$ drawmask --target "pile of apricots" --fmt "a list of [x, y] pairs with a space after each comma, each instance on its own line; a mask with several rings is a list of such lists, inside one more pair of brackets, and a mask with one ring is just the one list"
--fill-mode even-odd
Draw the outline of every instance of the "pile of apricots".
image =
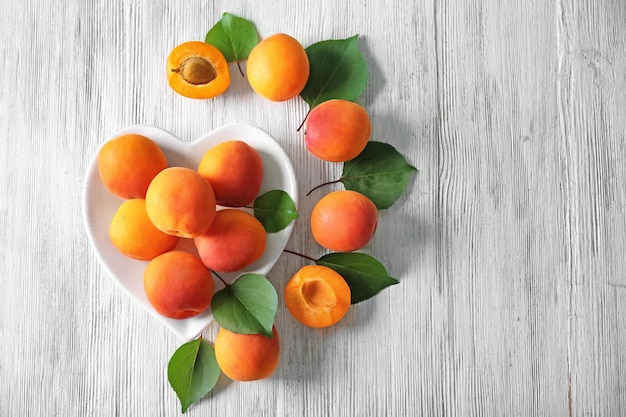
[[[98, 168], [103, 183], [110, 192], [124, 200], [111, 221], [109, 232], [111, 242], [124, 255], [148, 262], [144, 275], [144, 287], [148, 300], [158, 313], [170, 318], [183, 319], [198, 315], [209, 307], [214, 291], [211, 271], [236, 272], [258, 259], [264, 253], [266, 233], [261, 223], [251, 214], [238, 208], [250, 204], [258, 194], [263, 176], [263, 167], [258, 152], [242, 141], [225, 142], [207, 151], [196, 170], [180, 167], [169, 167], [163, 153], [152, 139], [134, 134], [129, 134], [112, 139], [103, 145], [98, 156]], [[358, 156], [369, 141], [371, 130], [369, 113], [357, 103], [339, 99], [324, 101], [310, 111], [306, 119], [305, 146], [313, 156], [328, 162], [345, 162]], [[315, 204], [310, 217], [310, 227], [314, 240], [329, 251], [348, 252], [357, 250], [368, 244], [376, 231], [378, 211], [373, 202], [357, 191], [331, 191]], [[291, 36], [280, 33], [264, 39], [255, 46], [247, 59], [247, 76], [252, 90], [270, 101], [285, 101], [298, 96], [305, 86], [309, 76], [309, 61], [303, 46]], [[325, 266], [309, 264], [296, 272], [284, 287], [284, 303], [291, 316], [306, 326], [318, 328], [334, 325], [344, 317], [352, 303], [350, 287], [339, 273]], [[191, 41], [175, 46], [167, 60], [168, 84], [178, 93], [188, 98], [209, 99], [224, 93], [230, 84], [228, 64], [220, 51], [208, 43]], [[233, 380], [246, 381], [266, 378], [272, 374], [278, 363], [280, 348], [277, 330], [274, 326], [272, 339], [261, 335], [242, 335], [220, 328], [215, 343], [216, 358], [222, 371]], [[176, 248], [181, 238], [193, 239], [197, 255]]]

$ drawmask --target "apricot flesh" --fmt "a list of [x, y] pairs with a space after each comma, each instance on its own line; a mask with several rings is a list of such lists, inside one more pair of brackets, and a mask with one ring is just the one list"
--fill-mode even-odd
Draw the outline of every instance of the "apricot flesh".
[[320, 159], [331, 162], [343, 162], [353, 159], [361, 153], [367, 144], [371, 134], [371, 126], [369, 114], [363, 107], [356, 103], [347, 100], [333, 99], [322, 103], [312, 109], [306, 120], [305, 142], [308, 151]]
[[225, 92], [230, 84], [230, 75], [227, 61], [219, 49], [205, 42], [197, 41], [190, 41], [177, 45], [170, 53], [167, 60], [167, 76], [170, 87], [178, 93], [186, 97], [198, 99], [207, 99], [215, 97]]
[[310, 227], [314, 238], [318, 244], [332, 251], [345, 252], [357, 250], [368, 244], [373, 237], [377, 226], [378, 210], [372, 201], [362, 194], [352, 190], [342, 190], [329, 193], [320, 199], [315, 205], [311, 213]]
[[310, 71], [309, 59], [304, 48], [295, 38], [283, 33], [278, 33], [267, 38], [258, 43], [250, 52], [247, 62], [247, 69], [248, 81], [255, 92], [266, 99], [277, 102], [288, 100], [298, 95], [304, 88], [308, 80]]
[[208, 150], [203, 156], [198, 167], [198, 172], [210, 182], [215, 193], [217, 204], [230, 207], [243, 207], [250, 204], [257, 197], [263, 181], [263, 161], [258, 151], [244, 141], [238, 140], [229, 140], [216, 145]]
[[177, 245], [179, 238], [165, 233], [156, 228], [150, 220], [146, 211], [144, 199], [131, 199], [125, 201], [119, 206], [114, 215], [109, 227], [109, 236], [112, 243], [121, 254], [139, 260], [150, 260], [163, 253], [173, 249]]
[[272, 334], [272, 339], [260, 334], [239, 334], [220, 328], [216, 337], [214, 346], [216, 358], [221, 370], [231, 379], [237, 381], [253, 381], [267, 378], [272, 375], [277, 367], [280, 356], [280, 343], [277, 329], [273, 325]]
[[320, 328], [332, 326], [341, 320], [347, 312], [351, 304], [351, 289], [341, 275], [332, 269], [321, 265], [306, 265], [294, 274], [284, 289], [284, 298], [286, 307], [293, 317], [306, 326]]
[[122, 199], [145, 198], [147, 189], [151, 181], [159, 172], [168, 167], [168, 163], [165, 155], [159, 146], [150, 138], [137, 134], [123, 134], [107, 141], [98, 152], [97, 163], [101, 180], [106, 189], [114, 195]]
[[209, 306], [213, 295], [214, 287], [212, 276], [198, 257], [188, 252], [177, 250], [173, 250], [160, 255], [149, 262], [144, 272], [144, 288], [148, 301], [158, 313], [165, 317], [176, 319], [185, 319], [199, 315]]
[[215, 217], [217, 208], [214, 193], [209, 182], [194, 170], [184, 167], [169, 167], [156, 175], [149, 185], [146, 195], [146, 210], [150, 219], [155, 226], [165, 233], [181, 237], [189, 238], [199, 235], [209, 228]]
[[224, 209], [217, 212], [214, 220], [208, 230], [193, 239], [199, 255], [206, 267], [213, 271], [224, 272], [233, 272], [247, 267], [263, 255], [266, 245], [266, 233], [262, 224], [251, 214], [245, 211], [237, 209]]

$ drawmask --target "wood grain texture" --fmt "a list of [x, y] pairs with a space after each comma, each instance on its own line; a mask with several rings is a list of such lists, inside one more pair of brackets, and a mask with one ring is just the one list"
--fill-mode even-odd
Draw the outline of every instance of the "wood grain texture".
[[[0, 98], [0, 272], [0, 416], [100, 415], [105, 416], [167, 416], [180, 414], [180, 406], [167, 381], [166, 365], [181, 341], [124, 295], [100, 266], [88, 242], [82, 222], [82, 189], [86, 167], [101, 144], [116, 131], [133, 124], [155, 124], [189, 141], [220, 125], [238, 122], [255, 124], [273, 134], [290, 156], [299, 181], [300, 215], [288, 247], [317, 258], [324, 253], [312, 240], [306, 220], [313, 205], [332, 186], [303, 197], [313, 186], [340, 176], [341, 167], [316, 160], [307, 153], [297, 127], [308, 109], [302, 99], [273, 104], [259, 98], [235, 71], [229, 92], [211, 101], [186, 100], [168, 88], [164, 73], [166, 55], [178, 43], [202, 38], [225, 11], [253, 19], [262, 37], [285, 31], [308, 45], [320, 40], [358, 35], [372, 75], [360, 102], [372, 113], [373, 139], [391, 143], [419, 170], [405, 196], [381, 215], [376, 237], [364, 250], [380, 259], [401, 283], [354, 307], [341, 323], [328, 330], [304, 329], [280, 305], [276, 322], [284, 345], [278, 371], [268, 380], [242, 384], [221, 378], [213, 392], [190, 408], [187, 415], [280, 416], [622, 416], [626, 411], [626, 80], [626, 4], [621, 0], [476, 1], [385, 2], [333, 0], [255, 2], [190, 0], [184, 3], [134, 0], [107, 2], [7, 2], [0, 16], [1, 81]], [[285, 253], [268, 276], [282, 297], [282, 287], [305, 261]], [[204, 337], [212, 340], [217, 330], [209, 326]]]

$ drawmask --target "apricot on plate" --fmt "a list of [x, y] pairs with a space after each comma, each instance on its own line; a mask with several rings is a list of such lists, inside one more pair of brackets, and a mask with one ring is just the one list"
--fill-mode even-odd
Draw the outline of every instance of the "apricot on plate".
[[167, 234], [161, 231], [153, 225], [148, 216], [146, 211], [144, 199], [131, 199], [123, 202], [116, 211], [109, 226], [109, 236], [112, 243], [121, 254], [132, 258], [142, 260], [150, 260], [164, 252], [174, 249], [178, 242], [178, 237]]
[[311, 213], [310, 227], [314, 238], [320, 245], [332, 251], [347, 252], [359, 249], [366, 245], [373, 237], [377, 226], [378, 210], [372, 201], [364, 195], [355, 191], [347, 190], [342, 190], [329, 193], [320, 199], [315, 205]]
[[272, 101], [284, 101], [297, 96], [304, 88], [308, 80], [310, 71], [309, 59], [303, 46], [295, 38], [283, 33], [278, 33], [267, 38], [258, 43], [250, 52], [247, 62], [247, 70], [248, 80], [253, 90], [261, 96]]
[[208, 230], [194, 238], [194, 242], [199, 255], [205, 266], [211, 270], [219, 272], [233, 272], [242, 269], [251, 264], [263, 255], [266, 245], [266, 233], [262, 223], [251, 214], [245, 211], [237, 209], [224, 209], [217, 212], [214, 220]]
[[198, 257], [188, 252], [179, 250], [173, 250], [159, 255], [149, 262], [144, 272], [144, 289], [149, 302], [159, 314], [165, 317], [176, 319], [184, 319], [196, 316], [206, 310], [210, 303], [213, 296], [214, 286], [212, 276]]
[[287, 309], [295, 319], [307, 326], [317, 328], [328, 327], [335, 324], [342, 319], [349, 309], [351, 302], [351, 289], [340, 274], [328, 267], [319, 265], [308, 265], [303, 267], [290, 279], [284, 290], [284, 298]]
[[173, 90], [185, 97], [199, 99], [206, 99], [215, 97], [225, 92], [230, 84], [230, 75], [227, 61], [222, 53], [214, 46], [205, 42], [197, 41], [189, 41], [178, 45], [171, 51], [167, 59], [167, 76], [169, 84]]
[[155, 176], [148, 188], [145, 200], [147, 214], [156, 227], [167, 234], [188, 238], [196, 236], [204, 232], [211, 226], [217, 210], [214, 192], [209, 182], [197, 172], [189, 168], [176, 166], [165, 169]]
[[252, 381], [267, 378], [276, 370], [280, 356], [280, 343], [277, 329], [273, 325], [273, 335], [272, 339], [260, 334], [239, 334], [220, 328], [216, 337], [214, 347], [217, 362], [223, 372], [231, 379], [237, 381]]
[[206, 178], [212, 185], [218, 205], [233, 207], [243, 207], [251, 203], [258, 195], [263, 179], [263, 163], [259, 152], [242, 140], [230, 140], [218, 144], [209, 149], [203, 156], [198, 167], [198, 172]]
[[344, 162], [352, 159], [359, 155], [368, 143], [371, 133], [371, 126], [369, 114], [364, 108], [355, 102], [339, 99], [333, 99], [322, 103], [312, 109], [306, 120], [305, 143], [309, 152], [320, 159], [331, 162]]
[[166, 156], [156, 142], [149, 138], [138, 134], [123, 134], [107, 141], [98, 152], [97, 161], [98, 169], [101, 180], [106, 189], [114, 195], [123, 199], [144, 198], [149, 184], [156, 174], [168, 167]]

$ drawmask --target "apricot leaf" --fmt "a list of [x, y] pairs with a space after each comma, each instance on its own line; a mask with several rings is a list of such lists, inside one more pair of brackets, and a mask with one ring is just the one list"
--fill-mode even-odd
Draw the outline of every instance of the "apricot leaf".
[[347, 282], [351, 290], [351, 303], [355, 304], [370, 298], [389, 286], [398, 284], [397, 280], [389, 276], [386, 268], [381, 262], [369, 255], [363, 253], [353, 252], [338, 252], [325, 255], [316, 261], [317, 265], [322, 265], [330, 268], [339, 273]]
[[251, 273], [242, 275], [232, 284], [215, 293], [212, 299], [211, 306], [213, 315], [218, 325], [234, 333], [245, 334], [262, 334], [271, 338], [273, 334], [272, 329], [277, 309], [278, 299], [274, 286], [263, 276]]
[[205, 42], [214, 46], [222, 52], [227, 62], [239, 62], [247, 59], [250, 52], [259, 41], [258, 33], [254, 23], [246, 19], [227, 13], [223, 13], [221, 20], [216, 23], [208, 32], [205, 38]]
[[298, 212], [295, 203], [289, 194], [282, 190], [271, 190], [257, 197], [253, 203], [254, 215], [262, 224], [267, 233], [274, 233], [284, 229], [294, 220], [298, 217]]
[[309, 59], [310, 73], [308, 81], [300, 95], [309, 105], [311, 109], [323, 102], [332, 99], [341, 99], [353, 101], [359, 97], [365, 88], [368, 81], [369, 73], [366, 61], [358, 46], [358, 34], [349, 38], [338, 40], [326, 40], [313, 44], [306, 48], [306, 52]]
[[179, 347], [172, 356], [168, 364], [168, 379], [170, 384], [176, 393], [181, 403], [183, 414], [189, 407], [189, 406], [204, 396], [216, 385], [221, 371], [215, 357], [215, 352], [212, 346], [201, 338], [184, 344]]
[[405, 193], [409, 181], [416, 168], [408, 164], [405, 158], [392, 146], [383, 142], [370, 141], [362, 152], [354, 159], [344, 163], [341, 181], [346, 189], [357, 191], [365, 195], [373, 201], [378, 209], [385, 209], [389, 207]]

